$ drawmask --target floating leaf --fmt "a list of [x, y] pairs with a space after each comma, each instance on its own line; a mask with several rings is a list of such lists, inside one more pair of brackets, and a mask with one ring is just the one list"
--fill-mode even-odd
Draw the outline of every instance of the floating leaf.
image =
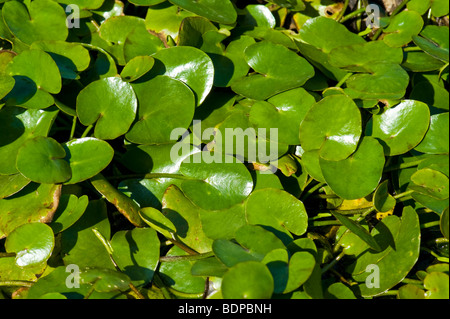
[[447, 176], [438, 171], [429, 168], [425, 168], [417, 171], [411, 177], [411, 181], [414, 183], [409, 185], [409, 188], [415, 191], [425, 195], [430, 196], [436, 199], [440, 200], [449, 199], [449, 180]]
[[77, 98], [77, 112], [80, 122], [86, 126], [95, 124], [96, 122], [94, 136], [100, 139], [114, 139], [126, 133], [130, 127], [136, 116], [137, 106], [137, 100], [134, 92], [130, 84], [123, 81], [117, 77], [112, 77], [93, 82], [81, 91]]
[[198, 106], [203, 102], [211, 90], [214, 82], [214, 67], [210, 58], [202, 51], [193, 47], [175, 47], [163, 50], [156, 53], [152, 56], [155, 60], [155, 65], [150, 73], [152, 76], [165, 75], [185, 83], [188, 87], [192, 89], [196, 97], [196, 102]]
[[30, 183], [30, 184], [14, 195], [8, 198], [0, 200], [0, 238], [6, 237], [12, 231], [17, 227], [27, 223], [40, 222], [47, 223], [51, 221], [58, 206], [61, 193], [61, 185], [43, 184]]
[[[161, 144], [173, 141], [172, 133], [174, 129], [183, 128], [187, 129], [192, 121], [194, 115], [195, 105], [195, 97], [191, 90], [182, 82], [171, 78], [167, 76], [157, 76], [151, 80], [144, 82], [137, 82], [133, 83], [133, 88], [139, 101], [138, 120], [126, 135], [126, 138], [133, 143], [144, 144]], [[179, 116], [172, 116], [177, 113]]]
[[366, 128], [366, 134], [376, 138], [383, 144], [385, 155], [392, 156], [403, 154], [414, 148], [421, 142], [429, 127], [430, 117], [430, 111], [427, 105], [421, 102], [410, 100], [406, 100], [395, 106], [387, 109], [383, 113], [374, 115], [372, 119], [368, 124]]
[[274, 290], [274, 282], [270, 272], [266, 266], [259, 262], [250, 261], [246, 262], [240, 263], [233, 267], [224, 275], [222, 283], [222, 293], [225, 299], [266, 299], [271, 298]]
[[111, 240], [111, 246], [113, 249], [113, 257], [119, 267], [131, 280], [136, 285], [144, 285], [152, 281], [154, 273], [159, 262], [160, 250], [160, 243], [156, 231], [150, 228], [136, 228], [132, 230], [116, 232]]
[[89, 203], [88, 196], [84, 195], [79, 198], [72, 194], [63, 194], [60, 199], [60, 201], [51, 223], [50, 226], [55, 234], [63, 231], [73, 225], [82, 215], [85, 211]]
[[425, 292], [425, 299], [449, 299], [449, 278], [448, 274], [441, 273], [437, 272], [432, 272], [425, 277], [424, 282], [424, 287], [429, 291]]
[[375, 191], [373, 197], [373, 201], [374, 205], [378, 212], [383, 213], [390, 211], [394, 208], [396, 204], [396, 200], [389, 193], [388, 186], [389, 182], [390, 181], [386, 180], [379, 185]]
[[30, 45], [34, 42], [40, 40], [66, 40], [68, 33], [68, 29], [66, 25], [66, 16], [62, 7], [54, 1], [48, 0], [37, 0], [32, 2], [27, 6], [18, 1], [10, 1], [4, 5], [2, 10], [5, 21], [5, 23], [14, 35], [23, 42]]
[[449, 137], [449, 112], [445, 113], [437, 114], [431, 116], [429, 129], [426, 134], [424, 138], [421, 143], [414, 149], [420, 152], [430, 154], [449, 154], [449, 147], [448, 143]]
[[[232, 89], [237, 93], [256, 100], [264, 100], [278, 93], [301, 86], [309, 79], [314, 76], [314, 70], [310, 64], [304, 59], [283, 46], [274, 44], [268, 41], [264, 41], [248, 46], [245, 52], [245, 57], [249, 66], [260, 74], [252, 75], [235, 81], [232, 85]], [[281, 65], [277, 61], [282, 60], [286, 62]]]
[[440, 220], [440, 226], [441, 232], [444, 236], [445, 238], [449, 239], [449, 208], [447, 207], [441, 215]]
[[80, 279], [85, 283], [91, 283], [96, 291], [101, 292], [121, 291], [125, 291], [129, 289], [130, 281], [127, 275], [117, 271], [109, 269], [95, 268], [89, 267], [80, 273]]
[[246, 205], [246, 216], [249, 223], [256, 225], [261, 225], [269, 229], [273, 229], [276, 235], [286, 243], [292, 241], [292, 233], [299, 236], [303, 234], [307, 228], [307, 214], [302, 202], [285, 191], [272, 189], [262, 189], [252, 193], [247, 200]]
[[53, 250], [55, 243], [54, 235], [52, 229], [48, 226], [42, 223], [28, 223], [20, 226], [16, 228], [9, 234], [5, 243], [6, 252], [12, 252], [16, 253], [16, 264], [20, 267], [29, 267], [44, 263], [49, 259]]
[[231, 24], [235, 22], [237, 18], [237, 14], [232, 3], [228, 0], [221, 0], [223, 1], [215, 0], [170, 0], [170, 2], [182, 8], [207, 18], [212, 21], [224, 24]]
[[444, 26], [443, 27], [431, 25], [425, 27], [423, 31], [420, 33], [421, 37], [417, 36], [413, 36], [414, 43], [427, 53], [432, 56], [436, 58], [444, 61], [448, 63], [449, 61], [449, 28]]
[[356, 150], [361, 135], [362, 127], [362, 121], [360, 112], [353, 100], [343, 95], [335, 95], [326, 97], [317, 103], [309, 110], [300, 126], [300, 139], [302, 147], [305, 151], [317, 150], [320, 149], [320, 157], [327, 160], [336, 161], [345, 159]]
[[132, 82], [137, 80], [151, 70], [154, 64], [154, 58], [147, 56], [137, 56], [130, 60], [125, 66], [120, 75], [122, 79], [128, 82]]
[[381, 179], [385, 161], [383, 151], [383, 147], [374, 139], [366, 136], [362, 141], [355, 153], [346, 159], [339, 161], [328, 160], [320, 158], [320, 165], [324, 178], [333, 191], [339, 196], [345, 199], [358, 199], [366, 196], [375, 190]]
[[29, 179], [22, 175], [23, 174], [17, 173], [19, 174], [5, 175], [0, 175], [0, 199], [2, 199], [10, 196], [13, 195], [21, 190], [27, 185], [31, 182]]
[[68, 142], [63, 145], [66, 153], [65, 159], [69, 164], [73, 176], [65, 184], [75, 184], [83, 181], [95, 176], [108, 166], [108, 164], [112, 161], [114, 154], [114, 150], [107, 142], [94, 138], [81, 138], [79, 139], [75, 139]]
[[49, 184], [55, 184], [64, 182], [70, 179], [72, 175], [71, 169], [69, 165], [64, 159], [66, 157], [66, 153], [63, 147], [58, 142], [51, 138], [45, 137], [36, 137], [25, 142], [19, 150], [17, 156], [17, 169], [26, 177], [35, 182]]
[[412, 37], [418, 35], [422, 29], [424, 24], [422, 17], [417, 12], [413, 11], [403, 11], [391, 19], [389, 26], [384, 30], [385, 35], [383, 41], [388, 45], [392, 47], [401, 47], [407, 44], [412, 41]]

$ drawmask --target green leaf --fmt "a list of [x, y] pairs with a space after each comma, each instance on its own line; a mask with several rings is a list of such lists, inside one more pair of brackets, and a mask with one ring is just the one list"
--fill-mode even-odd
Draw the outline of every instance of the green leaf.
[[[258, 74], [250, 75], [234, 82], [232, 86], [233, 91], [246, 97], [258, 100], [264, 100], [276, 94], [284, 91], [302, 86], [306, 81], [314, 76], [314, 70], [310, 64], [303, 58], [281, 45], [274, 44], [268, 41], [264, 41], [248, 46], [245, 52], [245, 57], [249, 66], [255, 70]], [[279, 63], [280, 60], [286, 62], [281, 65]]]
[[440, 27], [438, 26], [430, 25], [425, 27], [421, 33], [420, 32], [421, 37], [417, 36], [413, 36], [414, 43], [427, 53], [432, 56], [448, 63], [449, 61], [449, 28], [444, 26]]
[[449, 112], [445, 113], [437, 114], [431, 116], [429, 129], [426, 134], [424, 138], [421, 143], [414, 149], [420, 152], [430, 154], [449, 154], [449, 144], [447, 143], [449, 139]]
[[384, 30], [385, 35], [383, 40], [388, 46], [393, 47], [401, 47], [411, 42], [414, 39], [411, 37], [418, 35], [422, 29], [424, 24], [422, 17], [417, 12], [413, 11], [402, 11], [391, 19], [389, 26]]
[[449, 199], [449, 178], [445, 175], [438, 171], [429, 168], [425, 168], [417, 171], [411, 177], [411, 181], [414, 183], [409, 185], [409, 188], [417, 192], [434, 198], [440, 200]]
[[237, 18], [237, 14], [231, 1], [227, 0], [186, 0], [170, 0], [170, 2], [184, 9], [204, 17], [212, 21], [224, 24], [233, 24]]
[[[54, 102], [53, 97], [48, 93], [56, 94], [61, 91], [62, 85], [61, 75], [57, 65], [50, 55], [39, 49], [34, 49], [25, 51], [18, 55], [9, 63], [5, 72], [16, 80], [16, 84], [12, 91], [6, 97], [8, 103], [19, 105], [23, 105], [30, 108], [43, 109], [51, 106]], [[41, 65], [39, 66], [47, 71], [43, 72], [39, 69], [34, 67], [34, 65]]]
[[270, 272], [266, 266], [259, 262], [249, 261], [247, 262], [240, 263], [234, 266], [224, 275], [222, 283], [222, 294], [225, 299], [270, 299], [274, 290], [274, 282]]
[[160, 252], [160, 243], [156, 231], [149, 228], [136, 228], [132, 230], [116, 232], [111, 240], [111, 245], [113, 249], [113, 257], [119, 267], [131, 280], [136, 285], [145, 285], [152, 281], [154, 273], [159, 262]]
[[55, 234], [59, 233], [63, 231], [73, 225], [77, 220], [81, 218], [87, 207], [89, 202], [88, 196], [84, 195], [79, 198], [72, 194], [63, 194], [60, 199], [58, 207], [51, 222], [50, 226]]
[[421, 102], [410, 100], [404, 100], [399, 104], [386, 110], [380, 114], [374, 115], [366, 128], [366, 135], [371, 136], [378, 139], [384, 148], [385, 155], [392, 156], [403, 154], [417, 146], [422, 140], [428, 130], [430, 121], [430, 111], [427, 105]]
[[63, 159], [66, 157], [66, 153], [63, 147], [54, 139], [46, 137], [36, 137], [36, 138], [26, 141], [18, 151], [16, 165], [21, 174], [33, 181], [38, 183], [55, 184], [68, 181], [73, 176], [69, 164]]
[[366, 196], [373, 192], [377, 187], [381, 179], [385, 161], [382, 146], [375, 139], [365, 136], [362, 140], [356, 152], [346, 159], [339, 161], [327, 160], [321, 157], [319, 158], [320, 165], [324, 178], [333, 191], [342, 198], [351, 200], [361, 198]]
[[66, 25], [66, 16], [63, 8], [55, 2], [50, 0], [34, 0], [28, 6], [28, 11], [25, 5], [18, 1], [9, 1], [5, 3], [2, 10], [5, 23], [11, 32], [15, 36], [21, 41], [30, 45], [34, 42], [40, 40], [66, 40], [68, 33], [68, 29]]
[[61, 192], [61, 185], [43, 184], [31, 183], [14, 195], [8, 198], [0, 200], [0, 238], [4, 238], [17, 227], [27, 223], [40, 222], [47, 223], [51, 221], [58, 206]]
[[150, 71], [154, 64], [154, 58], [147, 56], [137, 56], [130, 60], [125, 66], [122, 71], [120, 75], [125, 82], [132, 82], [137, 80], [143, 76]]
[[62, 4], [71, 5], [69, 4], [74, 4], [78, 6], [82, 9], [98, 9], [102, 6], [105, 1], [106, 0], [58, 0], [57, 2]]
[[174, 47], [159, 51], [152, 56], [155, 60], [155, 65], [150, 73], [150, 76], [165, 75], [185, 83], [194, 93], [196, 97], [196, 104], [201, 105], [212, 88], [214, 80], [214, 67], [210, 58], [202, 51], [193, 47]]
[[437, 272], [432, 272], [426, 276], [424, 282], [424, 286], [428, 291], [425, 292], [425, 299], [449, 299], [449, 278], [448, 274], [441, 273]]
[[[383, 249], [380, 253], [372, 250], [367, 250], [361, 254], [355, 263], [351, 266], [353, 278], [362, 284], [358, 285], [361, 290], [361, 296], [375, 296], [389, 290], [403, 280], [416, 263], [419, 256], [420, 240], [420, 225], [417, 214], [410, 206], [403, 210], [401, 221], [397, 216], [389, 216], [383, 219], [375, 228], [372, 232], [372, 235], [377, 241]], [[366, 268], [370, 265], [376, 265], [379, 269], [379, 286], [377, 287], [373, 268]], [[374, 285], [366, 285], [366, 280]]]
[[303, 203], [285, 191], [272, 189], [261, 189], [252, 193], [247, 200], [245, 208], [247, 221], [251, 224], [263, 226], [272, 231], [286, 244], [293, 240], [291, 233], [299, 236], [305, 233], [307, 228], [307, 214]]
[[449, 208], [447, 207], [441, 215], [440, 220], [440, 226], [441, 232], [444, 236], [445, 238], [449, 239]]
[[12, 252], [16, 253], [16, 264], [20, 267], [27, 267], [34, 266], [46, 262], [51, 256], [55, 243], [54, 235], [52, 229], [47, 225], [40, 223], [28, 223], [20, 226], [16, 228], [9, 234], [5, 243], [6, 252]]
[[161, 233], [167, 238], [171, 238], [172, 234], [176, 234], [176, 226], [172, 223], [170, 219], [166, 217], [163, 213], [156, 209], [151, 207], [147, 207], [140, 210], [140, 215], [144, 222], [151, 227]]
[[17, 173], [19, 174], [5, 175], [0, 175], [0, 199], [2, 199], [10, 196], [13, 195], [21, 190], [31, 182], [29, 179], [22, 175], [23, 174]]
[[77, 97], [77, 104], [76, 108], [79, 119], [82, 124], [87, 126], [96, 123], [94, 135], [100, 139], [114, 139], [124, 134], [128, 131], [136, 116], [137, 108], [138, 103], [134, 92], [130, 84], [123, 81], [117, 77], [111, 77], [93, 82], [83, 89]]
[[380, 183], [376, 190], [375, 191], [373, 196], [373, 200], [374, 206], [378, 212], [382, 213], [387, 212], [395, 208], [396, 202], [395, 198], [393, 198], [389, 193], [388, 185], [390, 181], [386, 180], [384, 182]]
[[89, 267], [80, 273], [80, 279], [85, 283], [90, 283], [94, 287], [95, 291], [100, 292], [125, 291], [129, 288], [130, 280], [127, 275], [117, 271], [109, 269], [95, 268], [91, 268]]
[[107, 142], [94, 138], [81, 138], [79, 139], [75, 139], [63, 144], [66, 153], [65, 160], [69, 163], [72, 173], [72, 177], [64, 184], [75, 184], [93, 177], [105, 169], [112, 160], [114, 155], [114, 150]]
[[[362, 121], [360, 112], [353, 100], [343, 95], [334, 95], [326, 97], [318, 102], [309, 110], [300, 126], [300, 139], [302, 147], [305, 151], [319, 150], [320, 157], [327, 160], [336, 161], [342, 160], [346, 158], [356, 150], [362, 131]], [[336, 105], [339, 105], [339, 109], [336, 113]], [[333, 113], [333, 117], [329, 116]]]
[[372, 235], [363, 227], [358, 223], [347, 217], [346, 216], [336, 212], [331, 212], [331, 214], [352, 232], [365, 242], [373, 249], [377, 251], [380, 251], [381, 249], [379, 245]]
[[141, 144], [161, 144], [173, 141], [172, 133], [174, 129], [181, 128], [187, 129], [192, 121], [195, 109], [195, 98], [193, 92], [182, 82], [166, 76], [158, 76], [148, 81], [142, 82], [134, 82], [132, 85], [139, 102], [138, 121], [134, 123], [126, 137], [130, 142]]

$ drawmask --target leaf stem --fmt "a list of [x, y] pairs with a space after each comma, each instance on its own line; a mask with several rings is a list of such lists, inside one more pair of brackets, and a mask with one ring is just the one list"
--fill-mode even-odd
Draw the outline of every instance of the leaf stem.
[[415, 167], [419, 165], [423, 160], [418, 160], [416, 161], [404, 163], [399, 164], [385, 167], [384, 172], [385, 173], [394, 171], [399, 170]]
[[432, 221], [434, 222], [430, 222], [422, 224], [420, 228], [423, 229], [429, 228], [437, 226], [440, 226], [440, 221]]
[[327, 184], [325, 183], [318, 183], [318, 184], [314, 186], [310, 189], [304, 194], [302, 194], [301, 199], [303, 201], [304, 201], [314, 193], [318, 190], [325, 185]]
[[342, 23], [342, 19], [345, 13], [346, 12], [349, 5], [350, 0], [345, 0], [344, 6], [336, 18], [336, 22], [337, 21]]
[[340, 254], [335, 257], [335, 259], [328, 264], [323, 268], [322, 269], [322, 274], [326, 273], [329, 270], [341, 259], [345, 256], [345, 252], [343, 250]]
[[179, 256], [166, 256], [160, 257], [160, 262], [169, 262], [188, 261], [194, 261], [207, 258], [212, 257], [214, 256], [214, 252], [207, 252], [209, 253], [204, 253], [195, 255]]
[[412, 194], [415, 191], [411, 190], [407, 190], [409, 191], [406, 191], [397, 195], [394, 195], [393, 198], [397, 200]]
[[93, 127], [93, 125], [89, 125], [85, 130], [82, 135], [81, 138], [85, 138], [89, 133], [92, 129]]
[[11, 280], [9, 281], [0, 281], [0, 287], [4, 286], [5, 287], [16, 287], [14, 286], [23, 287], [33, 287], [31, 286], [35, 283], [30, 281]]
[[343, 23], [365, 12], [366, 12], [366, 8], [361, 8], [359, 9], [354, 11], [343, 17], [342, 18], [340, 21], [340, 23]]
[[74, 138], [77, 122], [77, 118], [78, 117], [74, 116], [73, 119], [70, 135], [69, 140], [72, 140]]
[[169, 291], [175, 296], [181, 299], [198, 299], [203, 298], [204, 294], [204, 292], [193, 294], [195, 293], [187, 293], [181, 292], [169, 287]]
[[335, 87], [339, 88], [343, 86], [342, 85], [354, 74], [352, 73], [347, 73], [336, 85]]

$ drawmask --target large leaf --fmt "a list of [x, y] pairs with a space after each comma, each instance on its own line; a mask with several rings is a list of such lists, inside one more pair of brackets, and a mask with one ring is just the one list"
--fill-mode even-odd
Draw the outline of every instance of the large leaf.
[[192, 12], [205, 17], [212, 21], [224, 24], [231, 24], [235, 22], [237, 18], [237, 14], [231, 1], [227, 0], [170, 0], [173, 4], [177, 5], [182, 8]]
[[[231, 88], [237, 93], [256, 100], [264, 100], [278, 93], [301, 86], [309, 79], [314, 76], [314, 68], [303, 58], [281, 45], [274, 44], [268, 41], [263, 41], [247, 47], [245, 51], [245, 57], [249, 66], [255, 70], [258, 74], [248, 76], [234, 82]], [[285, 61], [280, 65], [279, 60]]]
[[136, 116], [137, 108], [137, 100], [134, 92], [130, 84], [123, 81], [117, 77], [112, 77], [93, 82], [81, 91], [77, 98], [77, 112], [80, 122], [86, 126], [95, 124], [96, 122], [94, 136], [100, 139], [114, 139], [126, 133], [129, 129]]

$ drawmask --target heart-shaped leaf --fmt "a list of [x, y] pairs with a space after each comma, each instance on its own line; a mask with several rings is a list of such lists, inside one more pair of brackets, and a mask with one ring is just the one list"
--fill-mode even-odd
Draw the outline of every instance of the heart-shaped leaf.
[[29, 179], [22, 175], [23, 174], [17, 173], [19, 174], [5, 175], [0, 175], [0, 199], [8, 197], [18, 192], [31, 182]]
[[[334, 95], [326, 97], [317, 103], [309, 110], [300, 126], [300, 139], [302, 147], [305, 151], [317, 150], [320, 149], [320, 156], [324, 159], [334, 161], [344, 160], [356, 150], [362, 131], [362, 121], [360, 112], [353, 100], [343, 95]], [[333, 114], [332, 118], [329, 114]]]
[[2, 10], [5, 22], [11, 32], [21, 41], [30, 45], [34, 42], [40, 40], [66, 40], [68, 33], [68, 29], [66, 25], [66, 16], [64, 10], [59, 4], [54, 1], [48, 0], [35, 0], [30, 3], [27, 11], [27, 7], [19, 1], [9, 1], [4, 5]]
[[[6, 99], [12, 104], [19, 105], [23, 105], [30, 108], [43, 109], [51, 106], [54, 102], [53, 97], [48, 93], [56, 94], [60, 92], [62, 87], [61, 75], [57, 65], [50, 55], [39, 49], [31, 49], [23, 52], [15, 57], [7, 66], [6, 73], [11, 76], [16, 80], [15, 88], [7, 95]], [[39, 65], [47, 71], [43, 72], [34, 65]]]
[[29, 223], [18, 227], [8, 235], [5, 244], [6, 251], [16, 253], [16, 264], [20, 267], [29, 267], [44, 263], [49, 259], [53, 250], [55, 243], [54, 235], [52, 229], [44, 223]]
[[387, 109], [383, 113], [374, 115], [372, 119], [368, 124], [366, 128], [366, 134], [376, 138], [383, 144], [385, 155], [392, 156], [403, 154], [414, 148], [421, 142], [429, 127], [430, 119], [430, 111], [427, 105], [421, 102], [410, 100], [406, 100], [395, 106]]
[[307, 214], [305, 209], [303, 203], [285, 191], [272, 189], [264, 189], [253, 192], [248, 198], [245, 206], [247, 219], [250, 224], [258, 225], [262, 225], [274, 230], [276, 234], [286, 244], [293, 240], [291, 233], [300, 236], [305, 232], [307, 227]]
[[417, 12], [413, 11], [403, 11], [391, 19], [389, 26], [384, 30], [385, 35], [383, 41], [388, 45], [392, 47], [401, 47], [407, 44], [412, 41], [412, 37], [418, 35], [422, 29], [424, 24], [422, 17]]
[[150, 228], [137, 228], [127, 231], [120, 231], [115, 233], [111, 241], [111, 246], [113, 249], [113, 257], [119, 267], [132, 281], [136, 285], [147, 284], [153, 279], [153, 275], [159, 262], [160, 250], [160, 243], [156, 231]]
[[[158, 144], [167, 143], [173, 141], [171, 132], [175, 129], [180, 128], [187, 129], [192, 121], [195, 109], [195, 98], [193, 92], [182, 82], [166, 76], [158, 76], [148, 81], [143, 82], [139, 81], [132, 84], [139, 103], [138, 120], [126, 135], [126, 138], [133, 143], [144, 144]], [[179, 114], [176, 116], [172, 115]]]
[[153, 76], [161, 75], [165, 75], [183, 82], [195, 92], [197, 105], [201, 105], [211, 90], [214, 80], [214, 67], [210, 58], [202, 51], [193, 47], [174, 47], [168, 49], [162, 50], [154, 54], [155, 64], [150, 74]]
[[254, 261], [249, 261], [247, 262], [239, 263], [233, 267], [224, 275], [222, 283], [222, 294], [225, 299], [266, 299], [271, 298], [274, 290], [274, 282], [271, 274], [268, 268], [262, 263]]
[[231, 1], [227, 0], [170, 0], [170, 2], [184, 9], [204, 17], [212, 21], [224, 24], [233, 24], [237, 18], [237, 14]]
[[[250, 75], [234, 82], [232, 86], [233, 91], [246, 97], [258, 100], [264, 100], [278, 93], [301, 86], [306, 83], [306, 81], [314, 76], [314, 70], [310, 64], [303, 58], [281, 45], [274, 44], [268, 41], [264, 41], [248, 46], [245, 52], [245, 57], [249, 66], [260, 74]], [[281, 66], [279, 60], [286, 61]]]
[[437, 114], [431, 116], [430, 125], [429, 129], [421, 143], [414, 149], [420, 152], [430, 154], [449, 154], [449, 147], [448, 143], [449, 137], [449, 112], [445, 113]]
[[126, 65], [122, 71], [120, 75], [122, 79], [128, 82], [132, 82], [135, 81], [150, 71], [154, 64], [154, 58], [147, 56], [137, 56], [129, 61]]
[[89, 203], [88, 196], [84, 195], [79, 198], [72, 194], [63, 194], [60, 199], [60, 201], [51, 223], [50, 226], [55, 234], [59, 233], [63, 231], [71, 226], [82, 216], [86, 209]]
[[429, 168], [425, 168], [417, 171], [411, 177], [411, 181], [414, 183], [409, 185], [409, 188], [419, 193], [441, 200], [448, 199], [449, 197], [449, 178], [441, 172]]
[[117, 77], [112, 77], [93, 82], [81, 91], [77, 98], [77, 112], [80, 122], [86, 126], [95, 124], [96, 122], [94, 136], [100, 139], [114, 139], [126, 133], [129, 129], [136, 116], [137, 108], [138, 103], [134, 92], [130, 84], [123, 81]]
[[284, 143], [292, 145], [300, 144], [299, 136], [298, 132], [300, 124], [303, 120], [306, 114], [315, 102], [315, 98], [302, 88], [287, 91], [274, 96], [266, 102], [258, 102], [253, 105], [250, 112], [250, 121], [257, 129], [262, 128], [268, 130], [271, 128], [278, 128], [278, 141]]
[[346, 159], [340, 161], [326, 160], [320, 156], [320, 165], [324, 178], [333, 191], [342, 198], [351, 200], [365, 197], [375, 190], [381, 179], [385, 161], [383, 149], [379, 142], [374, 139], [366, 136], [361, 142], [356, 152]]
[[61, 192], [61, 185], [43, 184], [30, 183], [18, 193], [6, 199], [0, 199], [0, 238], [4, 238], [17, 227], [28, 223], [39, 222], [47, 223], [51, 221], [54, 215], [59, 203]]
[[69, 141], [63, 145], [66, 153], [65, 160], [69, 163], [72, 173], [72, 177], [65, 184], [75, 184], [88, 179], [96, 175], [106, 168], [113, 158], [114, 154], [114, 150], [107, 142], [94, 138], [82, 138]]
[[64, 182], [70, 179], [72, 175], [71, 169], [69, 165], [64, 159], [66, 157], [66, 153], [63, 147], [58, 142], [51, 138], [45, 137], [36, 137], [36, 138], [26, 141], [18, 151], [16, 164], [19, 171], [26, 177], [35, 182], [49, 184], [55, 184]]
[[431, 25], [424, 27], [424, 30], [420, 33], [421, 37], [417, 36], [413, 36], [414, 43], [427, 53], [432, 56], [448, 63], [449, 61], [449, 28], [445, 27], [446, 26], [442, 27]]
[[376, 190], [373, 197], [373, 201], [374, 205], [378, 212], [383, 213], [393, 210], [396, 204], [396, 200], [389, 194], [388, 185], [389, 184], [388, 180], [387, 180], [379, 184]]
[[448, 274], [443, 273], [439, 272], [432, 272], [425, 277], [424, 282], [424, 287], [429, 291], [425, 292], [425, 299], [449, 299], [449, 278]]

